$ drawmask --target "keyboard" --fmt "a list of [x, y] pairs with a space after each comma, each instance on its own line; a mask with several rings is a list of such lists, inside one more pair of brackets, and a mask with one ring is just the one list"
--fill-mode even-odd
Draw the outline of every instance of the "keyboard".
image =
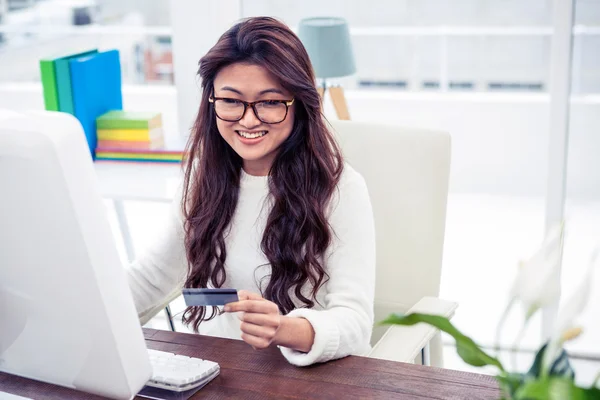
[[171, 391], [180, 392], [204, 386], [218, 375], [220, 371], [219, 365], [214, 362], [156, 350], [148, 349], [148, 353], [153, 370], [153, 376], [145, 385]]

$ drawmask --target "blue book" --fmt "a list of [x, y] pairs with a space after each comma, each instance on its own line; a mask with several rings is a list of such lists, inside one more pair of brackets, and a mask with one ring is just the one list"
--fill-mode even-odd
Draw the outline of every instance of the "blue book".
[[75, 115], [73, 103], [71, 79], [69, 61], [76, 58], [87, 56], [97, 53], [99, 51], [95, 49], [93, 50], [55, 59], [54, 63], [56, 78], [56, 83], [59, 105], [59, 111]]
[[122, 110], [121, 73], [119, 54], [118, 50], [111, 50], [69, 60], [74, 111], [75, 117], [79, 120], [83, 127], [91, 154], [94, 156], [97, 142], [96, 129], [96, 118], [105, 113], [112, 110]]

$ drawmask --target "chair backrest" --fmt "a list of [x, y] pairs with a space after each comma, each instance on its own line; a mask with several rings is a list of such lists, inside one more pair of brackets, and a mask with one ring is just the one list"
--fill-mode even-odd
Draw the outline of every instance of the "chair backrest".
[[[425, 296], [439, 296], [450, 163], [450, 137], [448, 133], [404, 128], [382, 124], [348, 121], [331, 121], [332, 128], [336, 134], [347, 162], [357, 170], [366, 180], [373, 208], [376, 230], [377, 260], [375, 302], [375, 322], [380, 321], [392, 312], [404, 312]], [[376, 343], [386, 328], [376, 326], [370, 343]]]

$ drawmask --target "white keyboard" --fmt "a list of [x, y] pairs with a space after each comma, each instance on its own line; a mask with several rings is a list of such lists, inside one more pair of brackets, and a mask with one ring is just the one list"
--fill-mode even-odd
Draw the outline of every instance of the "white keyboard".
[[153, 370], [153, 376], [145, 385], [178, 392], [184, 391], [203, 386], [216, 377], [220, 373], [220, 368], [218, 364], [214, 362], [161, 351], [148, 349], [148, 353]]

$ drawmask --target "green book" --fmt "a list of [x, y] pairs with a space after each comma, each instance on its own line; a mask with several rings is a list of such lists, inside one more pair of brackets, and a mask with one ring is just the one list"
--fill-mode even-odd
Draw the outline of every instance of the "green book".
[[45, 109], [49, 111], [59, 111], [59, 103], [57, 89], [56, 74], [54, 60], [50, 59], [42, 59], [40, 62], [41, 82], [42, 81]]
[[99, 129], [149, 129], [148, 130], [162, 126], [162, 118], [160, 113], [154, 112], [135, 112], [119, 110], [114, 110], [106, 113], [97, 118], [96, 123], [96, 128]]
[[92, 50], [63, 57], [54, 60], [54, 65], [56, 77], [56, 84], [58, 96], [59, 111], [68, 113], [75, 115], [72, 91], [71, 78], [69, 62], [70, 60], [91, 55], [97, 53], [97, 49]]

